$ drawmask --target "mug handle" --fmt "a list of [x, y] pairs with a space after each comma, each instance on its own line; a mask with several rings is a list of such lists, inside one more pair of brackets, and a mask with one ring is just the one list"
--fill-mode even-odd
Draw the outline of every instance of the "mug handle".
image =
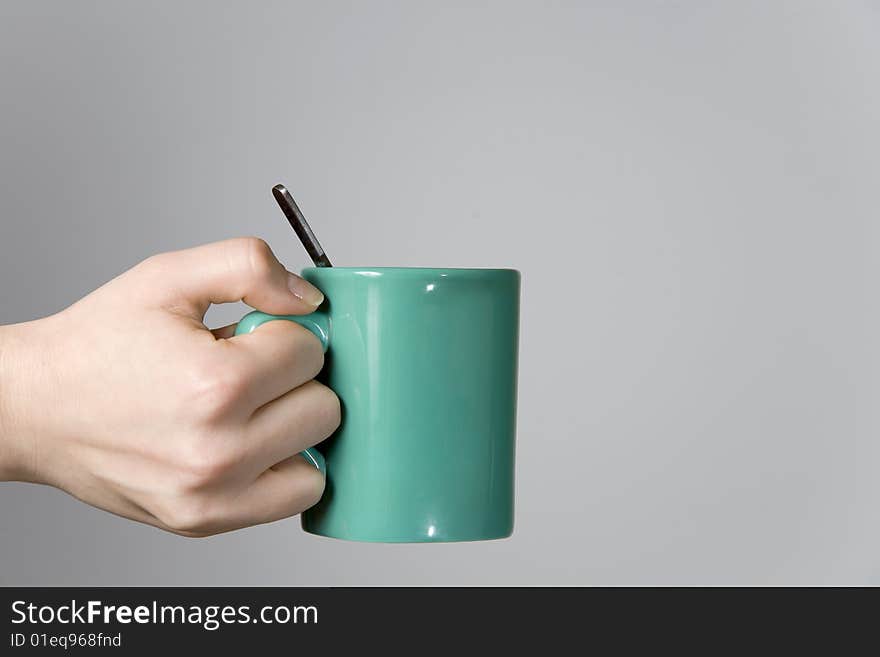
[[[263, 324], [273, 320], [286, 320], [295, 322], [312, 332], [320, 340], [324, 352], [328, 350], [330, 321], [326, 312], [319, 310], [307, 315], [272, 315], [258, 311], [253, 311], [244, 316], [239, 322], [234, 333], [236, 335], [240, 335], [250, 333]], [[326, 463], [322, 454], [312, 447], [299, 453], [326, 476]]]

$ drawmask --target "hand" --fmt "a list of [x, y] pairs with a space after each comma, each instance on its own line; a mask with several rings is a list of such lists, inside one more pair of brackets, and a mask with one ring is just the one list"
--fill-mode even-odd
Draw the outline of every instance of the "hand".
[[0, 328], [0, 478], [50, 484], [107, 511], [186, 536], [203, 536], [284, 518], [301, 512], [321, 499], [324, 474], [296, 454], [328, 437], [340, 423], [340, 404], [332, 391], [313, 379], [323, 365], [322, 347], [316, 336], [293, 322], [273, 321], [250, 334], [232, 337], [233, 326], [210, 332], [202, 322], [209, 305], [240, 300], [272, 314], [305, 314], [315, 309], [324, 296], [305, 280], [285, 270], [262, 239], [243, 238], [153, 256], [55, 316]]

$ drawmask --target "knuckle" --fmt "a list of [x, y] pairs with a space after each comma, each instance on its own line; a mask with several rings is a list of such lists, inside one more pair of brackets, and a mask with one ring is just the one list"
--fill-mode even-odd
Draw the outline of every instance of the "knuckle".
[[309, 469], [308, 474], [304, 476], [304, 487], [301, 496], [301, 500], [298, 511], [301, 512], [313, 506], [319, 502], [325, 492], [326, 480], [322, 474], [309, 464]]
[[297, 335], [300, 336], [298, 343], [297, 357], [301, 362], [312, 378], [318, 374], [323, 368], [325, 361], [325, 356], [323, 348], [319, 339], [307, 329], [298, 326], [300, 330]]
[[271, 249], [266, 241], [257, 237], [241, 238], [241, 247], [245, 255], [245, 262], [248, 270], [253, 277], [257, 280], [262, 281], [271, 277], [275, 271], [277, 261]]
[[190, 391], [186, 398], [186, 403], [194, 417], [210, 422], [224, 418], [235, 408], [246, 393], [248, 386], [247, 377], [242, 370], [226, 363], [204, 362], [195, 367], [190, 377]]
[[318, 382], [314, 381], [310, 383], [313, 387], [313, 396], [312, 409], [315, 415], [316, 424], [323, 429], [324, 437], [328, 436], [339, 427], [341, 420], [341, 404], [337, 395], [328, 387]]
[[215, 506], [208, 497], [197, 495], [188, 495], [171, 499], [165, 507], [157, 516], [161, 523], [175, 533], [188, 536], [202, 536], [210, 534], [217, 525], [217, 519], [215, 511]]
[[159, 253], [157, 254], [153, 254], [145, 258], [137, 265], [140, 269], [149, 270], [159, 270], [167, 263], [168, 257], [168, 253]]
[[224, 440], [219, 436], [198, 436], [182, 442], [176, 457], [179, 474], [179, 483], [182, 493], [186, 494], [206, 488], [225, 478], [234, 468], [238, 460], [238, 454], [229, 446], [229, 442]]
[[173, 261], [173, 253], [167, 252], [150, 255], [138, 263], [132, 270], [135, 274], [143, 277], [147, 280], [152, 281], [159, 279], [172, 267]]

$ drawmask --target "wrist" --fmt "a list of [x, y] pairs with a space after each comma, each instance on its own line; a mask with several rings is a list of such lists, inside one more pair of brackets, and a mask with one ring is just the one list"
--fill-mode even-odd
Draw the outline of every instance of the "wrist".
[[25, 325], [0, 326], [0, 481], [36, 481], [36, 450], [34, 444], [27, 441], [31, 438], [23, 421], [24, 409], [23, 398], [25, 393], [22, 376], [24, 370], [22, 353], [23, 343], [20, 327]]

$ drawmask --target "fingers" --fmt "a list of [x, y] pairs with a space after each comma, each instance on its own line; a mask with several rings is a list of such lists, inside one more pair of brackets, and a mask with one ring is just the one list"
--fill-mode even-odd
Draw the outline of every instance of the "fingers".
[[179, 516], [180, 520], [167, 521], [158, 519], [153, 520], [152, 524], [181, 535], [192, 537], [202, 537], [278, 520], [298, 514], [317, 503], [323, 494], [325, 483], [324, 474], [298, 455], [278, 463], [261, 474], [244, 490], [224, 491], [190, 503], [190, 509]]
[[247, 426], [245, 440], [248, 446], [248, 458], [255, 472], [261, 472], [271, 465], [318, 443], [330, 436], [339, 426], [341, 417], [339, 400], [332, 390], [316, 381], [310, 381], [259, 409], [252, 417]]
[[252, 411], [282, 396], [316, 376], [323, 367], [324, 355], [321, 343], [310, 331], [291, 321], [277, 320], [266, 323], [250, 333], [232, 337], [216, 345], [219, 359], [225, 361], [229, 367], [241, 368]]
[[296, 455], [268, 469], [241, 495], [230, 504], [230, 515], [228, 519], [235, 528], [245, 526], [270, 522], [296, 515], [311, 507], [319, 501], [324, 491], [325, 483], [324, 475], [316, 468], [300, 456]]
[[323, 293], [300, 277], [287, 271], [263, 240], [250, 237], [227, 240], [155, 256], [142, 263], [141, 270], [152, 279], [153, 287], [162, 302], [180, 309], [201, 320], [211, 303], [224, 303], [242, 300], [250, 306], [271, 314], [305, 314], [313, 311], [323, 300]]

